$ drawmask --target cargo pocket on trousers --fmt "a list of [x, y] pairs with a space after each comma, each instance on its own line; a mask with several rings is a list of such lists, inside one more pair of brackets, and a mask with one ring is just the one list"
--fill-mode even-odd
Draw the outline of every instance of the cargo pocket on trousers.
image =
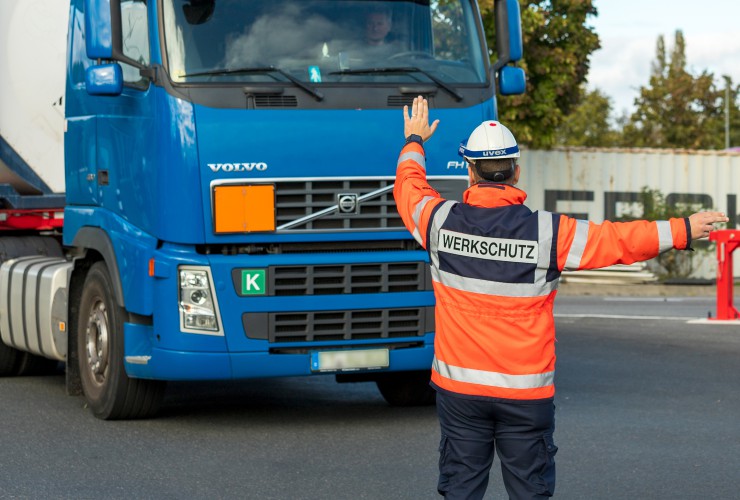
[[554, 458], [558, 450], [554, 443], [553, 436], [551, 435], [544, 435], [542, 441], [543, 451], [540, 456], [542, 460], [540, 472], [541, 491], [537, 492], [542, 495], [552, 496], [554, 494], [556, 474], [555, 473], [555, 462]]

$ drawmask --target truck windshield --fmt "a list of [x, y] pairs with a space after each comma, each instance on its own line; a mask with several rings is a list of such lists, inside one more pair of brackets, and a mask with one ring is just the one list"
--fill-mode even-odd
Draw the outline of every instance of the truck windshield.
[[[470, 0], [405, 0], [386, 1], [364, 0], [164, 0], [163, 18], [168, 71], [172, 80], [180, 84], [299, 82], [311, 85], [357, 83], [433, 82], [440, 85], [480, 84], [486, 82], [486, 70], [475, 10]], [[270, 71], [255, 70], [269, 67]]]

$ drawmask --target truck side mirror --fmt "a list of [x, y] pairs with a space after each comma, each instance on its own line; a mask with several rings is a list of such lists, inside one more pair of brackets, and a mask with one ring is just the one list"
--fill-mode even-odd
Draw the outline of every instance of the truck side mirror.
[[516, 95], [524, 93], [526, 89], [526, 84], [525, 73], [523, 69], [515, 66], [504, 66], [499, 71], [499, 92], [503, 95]]
[[123, 74], [120, 64], [113, 63], [91, 66], [86, 69], [85, 81], [88, 94], [95, 96], [117, 96], [122, 93], [123, 85]]
[[111, 0], [85, 0], [85, 40], [87, 57], [91, 59], [102, 59], [109, 60], [113, 58], [114, 52], [114, 44], [113, 21]]
[[[108, 61], [113, 60], [120, 61], [143, 70], [147, 65], [131, 58], [125, 54], [123, 48], [121, 0], [85, 0], [85, 40], [87, 57], [91, 59]], [[142, 0], [138, 0], [145, 10], [147, 4]]]
[[524, 70], [508, 64], [520, 60], [523, 55], [523, 47], [521, 25], [521, 15], [518, 0], [494, 0], [494, 7], [496, 30], [496, 49], [498, 57], [492, 68], [492, 75], [498, 74], [499, 92], [503, 95], [512, 95], [525, 93], [526, 85]]
[[522, 58], [523, 50], [520, 9], [518, 0], [495, 0], [494, 10], [496, 29], [496, 50], [501, 64], [518, 61]]

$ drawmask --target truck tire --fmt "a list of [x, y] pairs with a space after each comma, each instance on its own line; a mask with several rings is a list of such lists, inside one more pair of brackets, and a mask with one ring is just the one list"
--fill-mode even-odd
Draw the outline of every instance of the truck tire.
[[26, 352], [21, 352], [19, 356], [19, 360], [15, 374], [20, 376], [43, 375], [51, 375], [57, 373], [59, 366], [59, 361], [54, 359], [50, 359], [37, 355]]
[[147, 418], [156, 415], [164, 396], [165, 382], [150, 380], [129, 378], [125, 371], [124, 362], [124, 342], [123, 333], [126, 311], [116, 304], [112, 290], [112, 282], [106, 263], [99, 261], [92, 265], [87, 274], [81, 295], [77, 336], [77, 348], [80, 376], [83, 392], [89, 406], [96, 417], [106, 420]]
[[22, 353], [14, 348], [7, 346], [0, 340], [0, 376], [10, 376], [15, 375], [18, 364], [19, 357]]
[[59, 362], [55, 360], [49, 359], [13, 348], [3, 344], [0, 340], [0, 376], [19, 376], [42, 375], [50, 375], [56, 373], [59, 366]]
[[436, 399], [436, 392], [429, 386], [430, 378], [430, 370], [424, 370], [422, 371], [414, 371], [391, 373], [385, 374], [385, 376], [377, 380], [376, 384], [381, 394], [389, 405], [393, 406], [423, 406], [435, 404]]

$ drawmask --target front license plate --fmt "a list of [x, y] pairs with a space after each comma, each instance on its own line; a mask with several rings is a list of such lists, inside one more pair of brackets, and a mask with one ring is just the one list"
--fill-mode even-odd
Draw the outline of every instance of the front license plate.
[[322, 351], [312, 352], [311, 359], [312, 371], [340, 371], [387, 368], [389, 365], [389, 349], [368, 349], [366, 350], [348, 350]]

